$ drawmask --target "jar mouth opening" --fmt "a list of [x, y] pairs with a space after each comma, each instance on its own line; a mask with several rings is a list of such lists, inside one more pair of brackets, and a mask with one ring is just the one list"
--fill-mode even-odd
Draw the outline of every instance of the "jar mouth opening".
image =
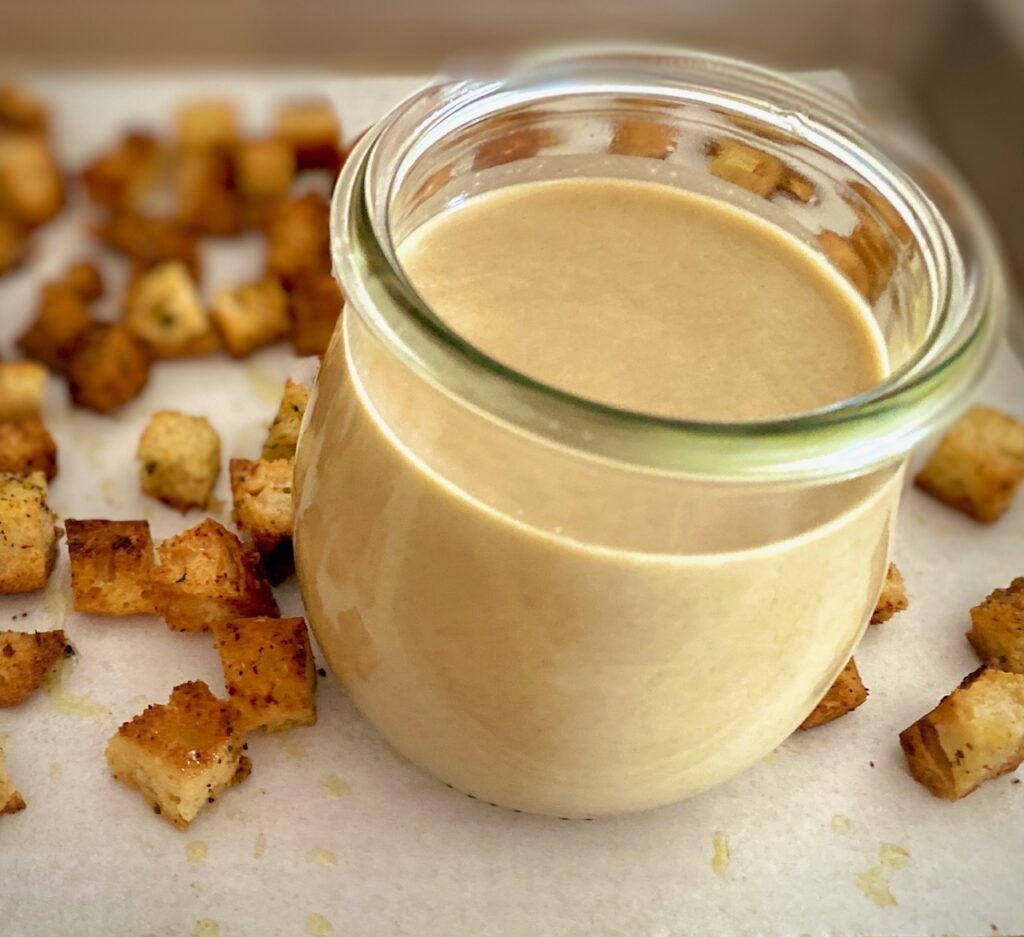
[[[869, 133], [851, 101], [772, 70], [709, 54], [679, 50], [627, 51], [538, 56], [520, 69], [498, 78], [441, 81], [406, 99], [363, 138], [344, 168], [332, 202], [332, 249], [337, 274], [351, 306], [411, 366], [442, 389], [485, 412], [560, 444], [589, 450], [591, 454], [659, 469], [723, 478], [835, 477], [857, 475], [904, 455], [914, 443], [957, 412], [984, 371], [994, 349], [1004, 298], [998, 253], [982, 215], [949, 169], [917, 144]], [[856, 395], [810, 411], [763, 420], [719, 422], [671, 417], [613, 406], [548, 384], [489, 356], [447, 325], [424, 301], [400, 264], [388, 208], [416, 160], [447, 135], [530, 102], [580, 107], [592, 95], [610, 92], [648, 102], [708, 103], [775, 132], [811, 142], [841, 165], [855, 167], [893, 205], [921, 253], [934, 298], [925, 339], [879, 383]], [[943, 196], [943, 213], [919, 183], [922, 179]]]

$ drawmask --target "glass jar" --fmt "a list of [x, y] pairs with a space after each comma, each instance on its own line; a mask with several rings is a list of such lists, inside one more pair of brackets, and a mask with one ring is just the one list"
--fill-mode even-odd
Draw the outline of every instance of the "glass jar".
[[[997, 340], [1003, 295], [994, 249], [979, 216], [948, 174], [906, 152], [884, 155], [850, 103], [782, 75], [718, 57], [688, 52], [620, 52], [536, 59], [498, 78], [440, 81], [401, 103], [361, 140], [340, 177], [332, 209], [332, 252], [347, 306], [314, 388], [296, 463], [296, 558], [308, 618], [325, 656], [363, 713], [400, 752], [462, 791], [508, 807], [563, 816], [590, 816], [649, 807], [692, 795], [735, 774], [776, 747], [808, 714], [847, 661], [871, 614], [886, 570], [907, 452], [955, 416], [985, 369]], [[730, 201], [788, 230], [836, 266], [863, 295], [887, 344], [892, 373], [882, 384], [854, 398], [793, 418], [739, 424], [675, 420], [604, 406], [540, 383], [493, 360], [449, 329], [420, 298], [397, 259], [396, 246], [423, 221], [480, 192], [523, 182], [571, 176], [646, 178]]]

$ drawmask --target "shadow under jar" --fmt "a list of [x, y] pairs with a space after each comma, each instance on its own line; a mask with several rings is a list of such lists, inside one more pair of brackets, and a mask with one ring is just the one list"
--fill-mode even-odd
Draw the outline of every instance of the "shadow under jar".
[[[987, 366], [999, 329], [1002, 281], [986, 230], [948, 175], [900, 168], [916, 158], [883, 156], [848, 103], [776, 73], [700, 53], [620, 53], [535, 60], [500, 79], [441, 81], [402, 103], [361, 140], [341, 176], [333, 204], [332, 250], [347, 306], [317, 380], [297, 456], [295, 547], [308, 619], [328, 660], [366, 716], [400, 752], [460, 790], [508, 807], [561, 816], [590, 816], [645, 808], [693, 795], [743, 770], [777, 746], [806, 716], [843, 666], [869, 620], [888, 561], [906, 454], [915, 443], [953, 418]], [[884, 343], [888, 374], [863, 393], [804, 414], [755, 421], [709, 422], [622, 409], [552, 386], [498, 361], [467, 340], [424, 302], [401, 265], [401, 244], [425, 222], [498, 188], [567, 178], [644, 180], [729, 203], [783, 230], [839, 272]]]

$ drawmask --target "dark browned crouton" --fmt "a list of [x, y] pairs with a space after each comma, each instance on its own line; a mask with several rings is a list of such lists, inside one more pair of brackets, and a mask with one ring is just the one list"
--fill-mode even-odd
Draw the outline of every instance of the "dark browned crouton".
[[101, 154], [83, 170], [81, 176], [87, 192], [93, 201], [118, 214], [137, 210], [145, 198], [157, 185], [167, 167], [168, 151], [155, 136], [146, 132], [131, 131], [125, 134], [111, 150]]
[[856, 709], [867, 699], [868, 693], [862, 682], [854, 660], [851, 658], [824, 697], [799, 727], [806, 730], [832, 721]]
[[34, 632], [0, 631], [0, 707], [10, 707], [21, 703], [40, 687], [56, 663], [63, 658], [67, 644], [63, 630]]
[[1024, 675], [1024, 577], [1013, 579], [1008, 588], [993, 590], [983, 602], [970, 610], [972, 627], [966, 636], [983, 661], [989, 661], [1000, 669]]
[[292, 334], [293, 346], [299, 355], [323, 355], [326, 351], [343, 308], [344, 298], [335, 278], [329, 272], [305, 278], [296, 285], [291, 296], [291, 310], [294, 326]]
[[150, 577], [154, 564], [153, 547], [148, 521], [69, 520], [65, 521], [70, 561], [73, 604], [76, 611], [106, 615], [129, 615], [150, 613], [154, 611], [150, 590]]
[[110, 412], [138, 396], [147, 383], [151, 356], [147, 346], [123, 324], [94, 323], [85, 332], [71, 356], [68, 367], [69, 386], [72, 399], [76, 405], [88, 408], [100, 413]]
[[67, 284], [61, 282], [45, 284], [42, 289], [39, 307], [34, 321], [18, 340], [18, 347], [29, 357], [41, 362], [55, 372], [62, 373], [66, 371], [72, 354], [93, 321], [88, 305], [79, 292]]
[[324, 198], [316, 193], [308, 193], [300, 197], [279, 203], [269, 214], [266, 223], [267, 250], [266, 269], [268, 274], [279, 278], [286, 287], [291, 288], [307, 277], [330, 272], [329, 233], [328, 207]]
[[36, 471], [42, 471], [48, 480], [52, 480], [57, 474], [57, 450], [55, 442], [38, 416], [28, 416], [12, 420], [0, 420], [0, 473], [27, 474]]
[[341, 166], [340, 123], [333, 105], [325, 99], [311, 98], [287, 102], [278, 110], [274, 132], [276, 139], [288, 145], [292, 150], [297, 169], [324, 169], [336, 173]]
[[179, 220], [144, 216], [133, 212], [121, 212], [113, 216], [97, 229], [97, 235], [110, 247], [122, 253], [132, 261], [134, 272], [138, 274], [166, 261], [178, 261], [184, 265], [193, 279], [198, 283], [200, 272], [196, 235], [187, 225]]

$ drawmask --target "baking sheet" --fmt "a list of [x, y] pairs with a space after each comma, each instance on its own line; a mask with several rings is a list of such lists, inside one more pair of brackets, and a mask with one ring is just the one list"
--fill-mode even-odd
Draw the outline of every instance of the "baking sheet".
[[[856, 714], [792, 739], [746, 774], [699, 798], [648, 813], [590, 822], [540, 818], [506, 811], [458, 794], [404, 761], [358, 716], [333, 676], [320, 681], [318, 725], [249, 741], [254, 773], [181, 833], [153, 815], [138, 794], [111, 780], [102, 751], [116, 726], [187, 679], [204, 679], [219, 693], [224, 687], [210, 635], [173, 634], [156, 618], [103, 619], [70, 611], [66, 549], [44, 594], [0, 598], [0, 628], [66, 628], [80, 659], [60, 688], [0, 714], [10, 773], [30, 807], [0, 820], [0, 933], [3, 937], [328, 935], [675, 937], [694, 935], [979, 935], [1024, 933], [1024, 784], [998, 778], [956, 805], [936, 800], [908, 777], [896, 736], [978, 664], [964, 638], [970, 605], [1024, 571], [1024, 497], [997, 526], [982, 527], [909, 489], [902, 507], [895, 555], [911, 593], [911, 610], [868, 633], [856, 656], [871, 698]], [[60, 474], [51, 487], [53, 507], [64, 517], [148, 518], [158, 538], [195, 523], [139, 494], [133, 448], [150, 412], [165, 406], [207, 416], [222, 436], [224, 457], [256, 457], [285, 375], [309, 379], [313, 366], [283, 349], [270, 349], [238, 364], [222, 359], [158, 364], [144, 394], [110, 419], [70, 409], [62, 386], [53, 381], [44, 413], [60, 449]], [[350, 135], [419, 83], [413, 79], [341, 79], [317, 75], [67, 76], [28, 76], [57, 110], [59, 147], [66, 163], [81, 163], [127, 122], [164, 123], [174, 102], [193, 93], [222, 92], [238, 97], [256, 128], [277, 97], [315, 87], [335, 97]], [[35, 264], [0, 281], [0, 352], [5, 354], [33, 312], [38, 285], [88, 249], [81, 204], [43, 232]], [[206, 254], [205, 294], [260, 271], [259, 242], [213, 245]], [[1024, 370], [1005, 348], [980, 397], [1024, 418]], [[879, 863], [885, 843], [910, 854], [902, 869]], [[293, 583], [279, 590], [283, 613], [301, 613]], [[216, 494], [229, 505], [227, 478], [220, 478]], [[106, 257], [111, 279], [124, 271]]]

